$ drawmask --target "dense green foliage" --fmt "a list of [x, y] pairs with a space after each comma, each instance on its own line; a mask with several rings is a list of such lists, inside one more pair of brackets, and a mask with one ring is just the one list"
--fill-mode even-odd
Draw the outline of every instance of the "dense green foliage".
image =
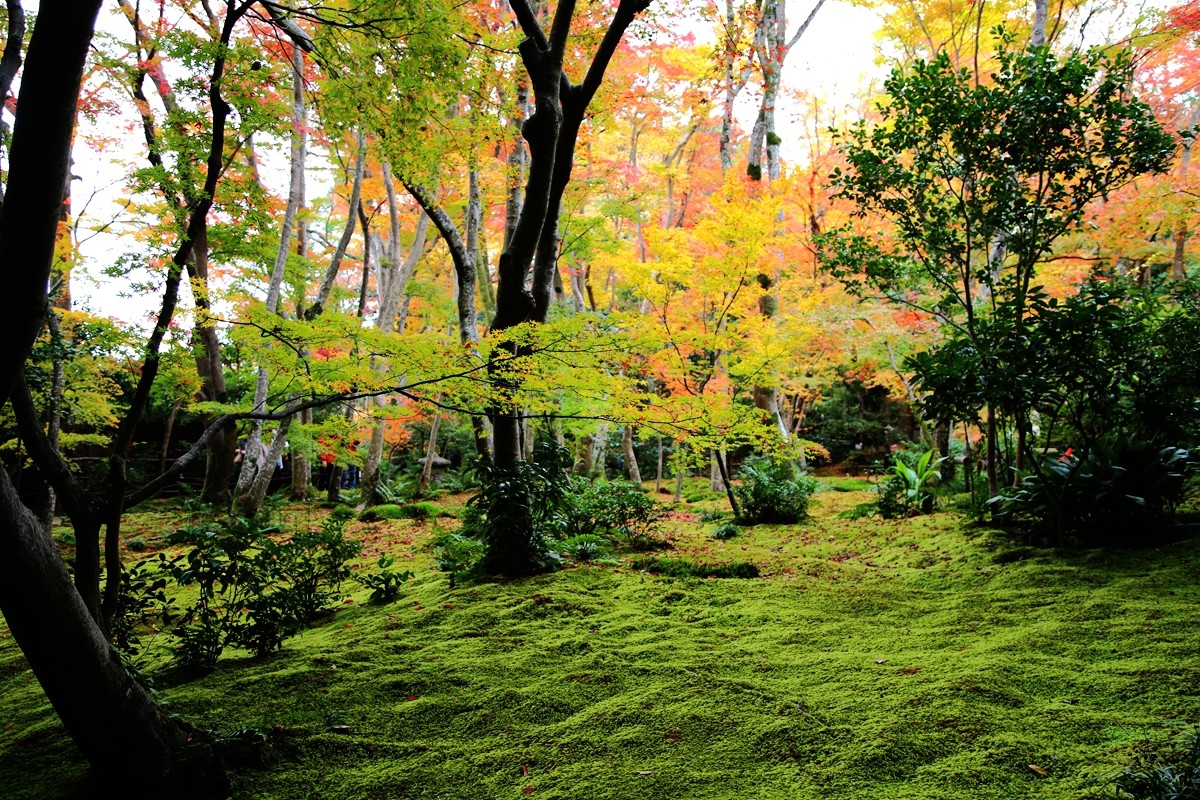
[[770, 460], [765, 458], [752, 458], [743, 463], [737, 474], [742, 482], [733, 489], [739, 504], [739, 522], [750, 525], [765, 523], [795, 523], [804, 519], [807, 515], [810, 498], [817, 486], [816, 482], [807, 476], [798, 474], [792, 462]]
[[485, 545], [481, 567], [490, 574], [511, 575], [530, 574], [554, 569], [560, 565], [560, 560], [550, 543], [565, 527], [565, 511], [572, 485], [567, 471], [571, 463], [569, 453], [555, 444], [538, 443], [533, 459], [518, 462], [513, 469], [500, 468], [488, 461], [479, 461], [476, 470], [482, 484], [479, 491], [471, 500], [463, 526], [463, 534], [479, 539]]
[[1197, 470], [1197, 460], [1192, 451], [1174, 447], [1159, 447], [1146, 441], [1126, 440], [1096, 445], [1082, 457], [1072, 454], [1044, 459], [1041, 468], [1024, 476], [1016, 486], [1007, 488], [992, 501], [1000, 516], [1061, 544], [1141, 546], [1154, 541], [1160, 534], [1160, 525], [1171, 520], [1178, 506], [1197, 488], [1191, 478]]
[[[186, 549], [174, 557], [162, 552], [132, 567], [124, 583], [122, 618], [117, 627], [117, 644], [137, 646], [137, 631], [149, 624], [167, 626], [176, 641], [173, 656], [182, 666], [211, 669], [229, 646], [241, 647], [261, 655], [275, 650], [339, 600], [342, 584], [351, 574], [347, 563], [359, 555], [360, 545], [344, 536], [349, 514], [334, 511], [316, 530], [300, 531], [286, 538], [277, 537], [278, 529], [254, 519], [230, 518], [216, 526], [204, 525], [181, 528], [169, 537], [169, 543]], [[186, 606], [179, 609], [165, 591], [169, 583], [195, 592]]]
[[656, 543], [652, 534], [663, 518], [663, 509], [637, 485], [627, 481], [588, 481], [580, 479], [574, 483], [575, 491], [566, 498], [566, 531], [576, 536], [587, 534], [615, 537], [634, 549], [652, 549]]
[[934, 451], [930, 450], [918, 455], [905, 450], [899, 450], [894, 453], [891, 473], [886, 480], [878, 486], [879, 495], [878, 509], [883, 519], [894, 519], [933, 511], [934, 501], [933, 488], [941, 479], [940, 467], [947, 458], [933, 458]]

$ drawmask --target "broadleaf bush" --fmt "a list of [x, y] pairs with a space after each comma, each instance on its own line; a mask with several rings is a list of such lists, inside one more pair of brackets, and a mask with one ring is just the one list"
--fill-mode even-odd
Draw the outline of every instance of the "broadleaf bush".
[[741, 483], [733, 489], [740, 506], [737, 522], [747, 525], [768, 523], [787, 524], [797, 523], [806, 518], [811, 497], [817, 490], [819, 485], [816, 480], [806, 475], [799, 474], [790, 462], [772, 460], [764, 458], [751, 458], [744, 462], [738, 473]]

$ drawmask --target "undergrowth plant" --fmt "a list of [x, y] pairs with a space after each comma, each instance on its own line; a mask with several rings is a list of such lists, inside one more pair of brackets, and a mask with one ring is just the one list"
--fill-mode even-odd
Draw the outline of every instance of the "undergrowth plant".
[[609, 553], [609, 542], [601, 536], [595, 534], [585, 533], [569, 537], [559, 542], [559, 548], [576, 562], [585, 563], [607, 557]]
[[941, 479], [941, 465], [947, 460], [944, 456], [934, 459], [934, 450], [929, 450], [915, 457], [906, 451], [896, 451], [891, 477], [879, 486], [878, 508], [881, 516], [886, 519], [894, 519], [933, 512], [934, 498], [932, 489]]
[[1030, 473], [991, 501], [993, 514], [1032, 533], [1060, 543], [1087, 546], [1114, 544], [1130, 545], [1142, 543], [1136, 537], [1170, 520], [1196, 484], [1189, 479], [1197, 472], [1197, 461], [1191, 450], [1173, 446], [1162, 447], [1129, 438], [1107, 445], [1097, 445], [1081, 456], [1070, 453], [1045, 459], [1039, 470]]
[[567, 532], [575, 536], [592, 534], [619, 537], [633, 550], [654, 550], [657, 544], [654, 534], [665, 515], [665, 510], [637, 484], [627, 481], [602, 481], [590, 482], [584, 479], [576, 479], [573, 483], [574, 492], [565, 499]]
[[[190, 548], [182, 554], [169, 558], [164, 552], [131, 567], [120, 620], [116, 625], [118, 645], [136, 646], [136, 631], [152, 624], [147, 610], [159, 608], [158, 622], [169, 628], [176, 641], [173, 656], [183, 667], [212, 669], [227, 646], [241, 646], [258, 655], [274, 651], [334, 603], [343, 582], [351, 574], [347, 563], [358, 556], [361, 545], [345, 538], [344, 528], [351, 515], [336, 509], [316, 530], [300, 532], [287, 539], [277, 537], [281, 530], [259, 518], [232, 517], [213, 526], [194, 526], [177, 530], [168, 541]], [[196, 591], [194, 600], [176, 614], [167, 599], [166, 588], [169, 583]]]
[[1104, 796], [1113, 800], [1200, 800], [1200, 733], [1191, 730], [1177, 739], [1171, 752], [1159, 757], [1142, 757], [1134, 764], [1109, 777], [1105, 783], [1109, 791]]
[[738, 473], [741, 483], [734, 491], [740, 505], [738, 522], [748, 525], [764, 523], [776, 523], [789, 524], [799, 522], [807, 516], [810, 499], [819, 486], [816, 480], [806, 475], [799, 474], [793, 465], [786, 461], [774, 461], [762, 457], [746, 459]]
[[370, 598], [372, 603], [385, 604], [394, 601], [399, 595], [400, 589], [403, 584], [414, 577], [413, 571], [395, 571], [391, 569], [395, 564], [395, 557], [385, 553], [380, 556], [377, 562], [378, 571], [359, 575], [356, 578], [361, 585], [372, 590]]
[[683, 558], [645, 557], [635, 560], [631, 565], [633, 569], [675, 578], [757, 578], [761, 573], [756, 565], [748, 562], [733, 562], [717, 564], [702, 563]]
[[566, 448], [553, 443], [537, 443], [532, 460], [520, 461], [512, 468], [502, 468], [484, 459], [477, 462], [476, 470], [481, 482], [479, 492], [469, 500], [462, 528], [463, 534], [481, 541], [484, 546], [481, 567], [489, 574], [524, 574], [549, 571], [560, 567], [561, 559], [549, 543], [561, 536], [566, 527], [566, 509], [572, 485], [568, 470], [572, 459]]
[[478, 563], [484, 552], [484, 543], [478, 539], [460, 532], [442, 532], [436, 535], [434, 543], [434, 562], [437, 569], [449, 574], [450, 587], [455, 588], [458, 578], [467, 573]]

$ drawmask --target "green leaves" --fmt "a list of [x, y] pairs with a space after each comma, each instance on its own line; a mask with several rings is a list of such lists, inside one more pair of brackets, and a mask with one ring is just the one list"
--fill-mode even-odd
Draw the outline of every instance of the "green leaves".
[[1145, 172], [1165, 170], [1174, 149], [1174, 140], [1162, 130], [1145, 104], [1127, 95], [1132, 68], [1127, 55], [1107, 56], [1097, 51], [1072, 55], [1061, 61], [1047, 50], [1012, 51], [1003, 40], [998, 53], [1000, 68], [989, 83], [974, 84], [967, 71], [954, 69], [947, 55], [914, 64], [910, 72], [894, 72], [885, 84], [888, 100], [879, 109], [881, 122], [870, 128], [862, 122], [847, 134], [844, 149], [848, 167], [832, 176], [838, 197], [854, 202], [860, 216], [881, 215], [895, 225], [894, 245], [841, 231], [824, 239], [826, 257], [835, 273], [844, 278], [859, 272], [870, 287], [889, 292], [919, 283], [936, 298], [929, 303], [970, 317], [975, 306], [1002, 288], [1022, 298], [1037, 263], [1059, 237], [1078, 226], [1088, 203]]

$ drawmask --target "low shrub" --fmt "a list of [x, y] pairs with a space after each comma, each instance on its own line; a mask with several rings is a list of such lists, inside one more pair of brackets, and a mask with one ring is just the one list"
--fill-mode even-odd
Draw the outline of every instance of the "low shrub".
[[363, 586], [372, 590], [370, 601], [377, 604], [385, 604], [393, 601], [398, 597], [401, 586], [415, 575], [410, 571], [397, 572], [391, 569], [395, 564], [395, 558], [388, 554], [382, 554], [377, 561], [378, 572], [356, 575], [357, 581]]
[[650, 538], [665, 515], [664, 509], [637, 484], [625, 481], [599, 481], [592, 483], [578, 479], [574, 484], [575, 492], [566, 502], [567, 532], [573, 535], [592, 534], [618, 536], [630, 542]]
[[449, 574], [451, 589], [456, 586], [458, 578], [473, 569], [484, 553], [484, 543], [478, 539], [456, 532], [446, 532], [437, 536], [434, 545], [435, 568]]
[[453, 516], [453, 512], [447, 511], [434, 503], [425, 501], [400, 505], [392, 504], [383, 504], [363, 511], [358, 518], [362, 521], [370, 522], [383, 520], [402, 519], [425, 519], [438, 516]]
[[721, 564], [709, 564], [694, 562], [687, 559], [661, 557], [657, 558], [644, 557], [635, 560], [631, 566], [635, 569], [675, 578], [757, 578], [760, 574], [758, 566], [747, 562], [732, 562]]
[[725, 522], [717, 527], [713, 534], [713, 538], [719, 540], [728, 540], [738, 536], [741, 530], [739, 526], [731, 522]]
[[993, 516], [1053, 542], [1080, 546], [1129, 545], [1140, 544], [1131, 534], [1145, 535], [1169, 520], [1196, 484], [1188, 479], [1196, 472], [1197, 462], [1192, 450], [1171, 446], [1163, 447], [1124, 439], [1108, 446], [1097, 446], [1081, 457], [1070, 453], [1045, 460], [1038, 471], [1023, 476], [1017, 485], [1006, 489], [991, 501]]
[[930, 450], [920, 454], [905, 450], [894, 452], [891, 474], [886, 481], [878, 485], [878, 510], [883, 519], [897, 519], [932, 512], [934, 507], [934, 498], [932, 487], [941, 480], [940, 466], [946, 461], [944, 457], [933, 459], [934, 451]]
[[595, 534], [578, 534], [563, 540], [559, 545], [560, 550], [576, 561], [584, 563], [607, 557], [609, 542], [602, 537]]
[[[260, 656], [275, 649], [335, 603], [343, 581], [352, 574], [347, 563], [358, 556], [361, 545], [345, 538], [344, 529], [352, 514], [334, 511], [316, 530], [297, 533], [289, 539], [276, 540], [279, 529], [258, 519], [232, 517], [215, 526], [197, 526], [180, 529], [169, 537], [170, 544], [189, 547], [185, 553], [169, 558], [164, 552], [129, 569], [117, 631], [117, 645], [132, 645], [137, 627], [152, 624], [147, 611], [158, 607], [158, 621], [169, 627], [177, 642], [173, 653], [177, 662], [189, 668], [213, 668], [227, 646], [241, 646]], [[166, 586], [172, 582], [181, 587], [195, 587], [196, 600], [176, 615], [166, 601]]]
[[740, 506], [738, 522], [748, 525], [767, 523], [791, 524], [803, 520], [807, 515], [810, 500], [818, 485], [816, 480], [805, 475], [799, 475], [790, 462], [774, 461], [764, 458], [752, 458], [744, 462], [738, 473], [741, 483], [733, 489]]

